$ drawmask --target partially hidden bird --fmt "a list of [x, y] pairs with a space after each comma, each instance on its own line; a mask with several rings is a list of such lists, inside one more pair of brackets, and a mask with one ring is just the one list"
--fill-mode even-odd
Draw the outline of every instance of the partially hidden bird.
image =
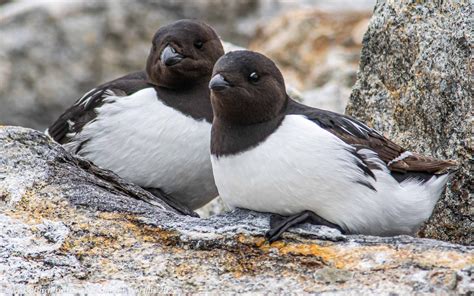
[[217, 33], [208, 24], [194, 20], [180, 20], [160, 28], [153, 37], [151, 49], [146, 62], [146, 70], [129, 74], [98, 86], [87, 93], [68, 109], [45, 132], [57, 142], [62, 144], [66, 150], [85, 158], [104, 168], [111, 170], [127, 180], [148, 190], [182, 213], [195, 216], [194, 210], [204, 205], [217, 196], [211, 167], [209, 146], [212, 115], [208, 85], [214, 65], [218, 58], [225, 53]]

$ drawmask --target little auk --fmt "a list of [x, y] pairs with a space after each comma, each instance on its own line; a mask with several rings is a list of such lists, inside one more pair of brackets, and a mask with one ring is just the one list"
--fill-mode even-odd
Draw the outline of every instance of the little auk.
[[265, 234], [269, 241], [277, 240], [289, 227], [306, 222], [336, 228], [345, 233], [387, 236], [402, 234], [413, 234], [424, 221], [428, 219], [448, 180], [449, 172], [455, 168], [455, 162], [436, 159], [405, 150], [373, 129], [351, 117], [307, 106], [290, 99], [286, 93], [283, 76], [274, 63], [262, 54], [249, 51], [234, 51], [222, 56], [215, 65], [209, 86], [214, 117], [211, 136], [211, 158], [215, 181], [220, 195], [226, 204], [232, 208], [238, 207], [263, 212], [273, 213], [270, 220], [270, 230]]
[[130, 74], [99, 86], [88, 92], [53, 123], [46, 132], [52, 138], [63, 145], [65, 149], [89, 160], [101, 167], [111, 170], [127, 180], [146, 189], [167, 202], [182, 213], [194, 215], [193, 210], [203, 206], [217, 196], [211, 165], [209, 144], [212, 118], [212, 110], [208, 85], [214, 64], [224, 53], [219, 37], [211, 27], [203, 22], [192, 20], [180, 20], [160, 28], [153, 37], [152, 46], [146, 64], [146, 70]]

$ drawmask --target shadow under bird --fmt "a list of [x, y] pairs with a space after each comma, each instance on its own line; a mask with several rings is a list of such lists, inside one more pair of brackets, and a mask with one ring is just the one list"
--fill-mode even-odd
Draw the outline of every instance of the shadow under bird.
[[148, 190], [184, 214], [196, 215], [192, 210], [199, 208], [217, 196], [209, 157], [210, 153], [209, 148], [212, 113], [208, 85], [214, 64], [224, 53], [220, 40], [214, 30], [205, 23], [192, 20], [181, 20], [160, 28], [153, 37], [152, 47], [147, 60], [145, 71], [133, 73], [94, 88], [82, 97], [50, 126], [46, 133], [69, 151], [90, 160], [99, 166], [113, 171], [122, 177]]
[[368, 126], [351, 117], [303, 105], [289, 98], [286, 93], [284, 80], [281, 73], [272, 61], [263, 55], [249, 51], [233, 51], [221, 57], [215, 65], [209, 86], [211, 90], [211, 101], [214, 112], [211, 140], [211, 158], [215, 180], [220, 196], [229, 206], [273, 213], [270, 222], [271, 229], [265, 234], [270, 241], [276, 240], [291, 226], [306, 222], [337, 228], [344, 233], [351, 233], [388, 236], [402, 234], [413, 234], [430, 215], [441, 194], [451, 172], [455, 169], [455, 162], [440, 160], [407, 151]]

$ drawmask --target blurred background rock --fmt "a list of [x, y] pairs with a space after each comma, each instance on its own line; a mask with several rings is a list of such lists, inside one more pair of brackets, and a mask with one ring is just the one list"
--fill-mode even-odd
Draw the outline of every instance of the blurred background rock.
[[223, 40], [265, 53], [276, 61], [283, 71], [288, 83], [300, 90], [306, 99], [307, 104], [343, 112], [352, 86], [355, 82], [362, 37], [366, 29], [374, 2], [370, 0], [344, 1], [286, 0], [240, 0], [236, 1], [216, 0], [176, 1], [169, 0], [113, 1], [65, 1], [23, 0], [23, 1], [0, 1], [0, 124], [19, 125], [43, 130], [57, 118], [63, 111], [88, 90], [101, 83], [144, 67], [153, 34], [160, 26], [181, 18], [194, 18], [203, 19], [214, 27]]

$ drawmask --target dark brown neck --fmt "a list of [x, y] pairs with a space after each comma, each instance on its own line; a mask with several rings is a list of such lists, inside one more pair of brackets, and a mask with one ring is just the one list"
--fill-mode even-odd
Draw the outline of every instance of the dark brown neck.
[[210, 100], [210, 92], [208, 88], [208, 82], [205, 83], [195, 84], [180, 90], [171, 89], [160, 86], [154, 86], [159, 99], [165, 104], [187, 115], [199, 120], [203, 119], [210, 123], [212, 122], [213, 115]]
[[215, 117], [213, 122], [211, 134], [211, 154], [219, 157], [222, 156], [237, 154], [244, 151], [248, 150], [262, 142], [279, 127], [284, 118], [284, 114], [282, 114], [271, 120], [260, 123], [248, 125], [238, 125], [227, 122], [219, 118]]

